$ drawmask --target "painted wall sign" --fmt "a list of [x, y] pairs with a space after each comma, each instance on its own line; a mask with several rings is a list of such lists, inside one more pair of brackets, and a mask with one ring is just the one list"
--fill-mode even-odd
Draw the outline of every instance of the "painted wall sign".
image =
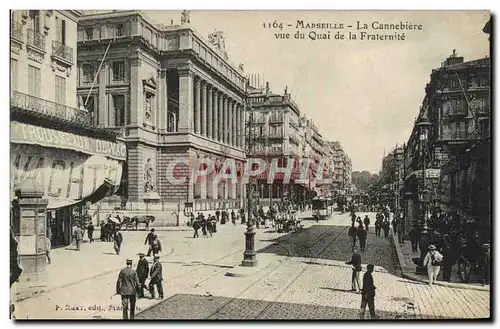
[[27, 178], [36, 179], [44, 188], [45, 198], [49, 200], [48, 209], [54, 209], [78, 202], [84, 198], [91, 195], [106, 181], [117, 189], [120, 184], [122, 173], [122, 162], [96, 155], [92, 156], [68, 150], [54, 149], [31, 145], [12, 144], [11, 149], [11, 189], [13, 190]]
[[30, 125], [23, 123], [11, 121], [11, 143], [30, 144], [34, 144], [49, 147], [68, 149], [88, 154], [105, 156], [122, 161], [126, 161], [127, 152], [125, 143], [120, 141], [114, 142], [74, 134], [42, 127]]

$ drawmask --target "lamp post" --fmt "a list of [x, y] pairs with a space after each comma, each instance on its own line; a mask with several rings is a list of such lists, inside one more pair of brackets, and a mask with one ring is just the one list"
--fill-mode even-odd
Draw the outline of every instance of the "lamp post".
[[255, 187], [249, 187], [252, 185], [248, 183], [249, 189], [247, 207], [248, 216], [247, 225], [247, 230], [245, 233], [245, 247], [244, 258], [242, 262], [242, 266], [249, 267], [253, 267], [257, 266], [258, 262], [256, 258], [256, 252], [254, 249], [255, 245], [254, 238], [255, 234], [254, 227], [253, 209], [256, 198], [258, 198], [259, 194], [255, 189]]
[[432, 124], [425, 118], [421, 118], [415, 125], [420, 128], [420, 139], [419, 137], [422, 163], [422, 183], [421, 188], [418, 189], [418, 196], [421, 209], [421, 221], [419, 226], [420, 232], [420, 239], [419, 243], [420, 255], [420, 261], [417, 267], [417, 272], [425, 272], [425, 268], [423, 268], [423, 261], [428, 250], [428, 230], [426, 202], [426, 163], [425, 144], [427, 141], [427, 135], [428, 129]]

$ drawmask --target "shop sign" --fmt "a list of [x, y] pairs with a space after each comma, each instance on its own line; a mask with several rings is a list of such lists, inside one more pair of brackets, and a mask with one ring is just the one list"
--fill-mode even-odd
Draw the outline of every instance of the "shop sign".
[[96, 155], [92, 156], [68, 150], [47, 148], [33, 145], [27, 145], [13, 144], [11, 148], [11, 186], [13, 190], [28, 178], [35, 179], [44, 189], [44, 196], [49, 202], [48, 209], [55, 209], [78, 202], [85, 198], [90, 196], [105, 182], [114, 187], [116, 192], [120, 184], [122, 173], [122, 162]]
[[119, 141], [116, 142], [98, 139], [86, 136], [77, 135], [63, 131], [25, 124], [19, 122], [11, 121], [11, 143], [38, 145], [62, 149], [68, 149], [88, 154], [106, 156], [117, 160], [126, 161], [126, 144]]

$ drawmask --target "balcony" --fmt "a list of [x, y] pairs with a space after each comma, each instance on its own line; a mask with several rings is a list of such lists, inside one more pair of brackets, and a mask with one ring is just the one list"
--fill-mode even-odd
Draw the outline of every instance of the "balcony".
[[13, 21], [11, 23], [11, 37], [16, 39], [22, 43], [24, 40], [23, 31], [23, 27], [22, 23], [21, 23]]
[[67, 46], [60, 42], [54, 40], [53, 42], [52, 40], [52, 56], [53, 56], [67, 63], [67, 64], [72, 65], [73, 63], [73, 50], [72, 48]]
[[27, 44], [30, 46], [34, 47], [45, 52], [45, 36], [41, 33], [35, 31], [29, 28], [28, 33], [28, 40]]
[[11, 95], [10, 105], [12, 110], [13, 109], [24, 111], [32, 114], [36, 116], [43, 115], [53, 118], [62, 120], [66, 122], [83, 126], [91, 126], [91, 117], [89, 112], [70, 107], [65, 105], [52, 102], [32, 96], [14, 91]]
[[280, 116], [271, 116], [269, 119], [269, 123], [272, 124], [277, 124], [282, 123], [284, 122], [284, 118], [281, 114]]

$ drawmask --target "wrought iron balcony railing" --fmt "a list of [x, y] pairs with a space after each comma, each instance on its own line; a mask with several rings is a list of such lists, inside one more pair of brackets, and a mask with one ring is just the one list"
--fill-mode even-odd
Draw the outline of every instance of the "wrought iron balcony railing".
[[38, 48], [42, 50], [45, 50], [45, 36], [41, 33], [35, 31], [31, 29], [29, 29], [28, 32], [28, 45], [30, 45]]
[[72, 48], [65, 45], [60, 42], [53, 40], [52, 43], [52, 55], [59, 57], [71, 63], [73, 63], [73, 50]]
[[21, 41], [24, 41], [23, 34], [23, 25], [20, 23], [15, 21], [11, 21], [11, 37], [13, 37]]
[[91, 117], [89, 112], [82, 110], [66, 106], [66, 105], [56, 103], [25, 94], [13, 91], [11, 95], [10, 104], [11, 108], [15, 108], [31, 112], [35, 114], [41, 114], [60, 119], [73, 123], [86, 126], [91, 126]]

